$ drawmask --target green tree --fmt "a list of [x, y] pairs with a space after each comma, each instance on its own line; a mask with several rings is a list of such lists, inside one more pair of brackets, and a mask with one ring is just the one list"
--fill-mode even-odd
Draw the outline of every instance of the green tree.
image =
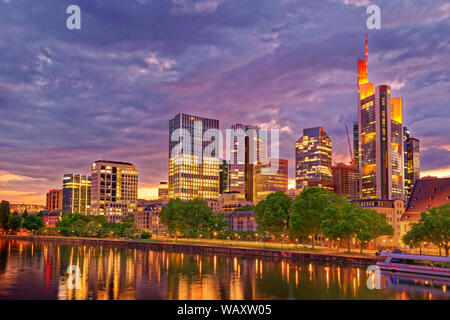
[[44, 225], [43, 218], [36, 215], [32, 214], [26, 217], [23, 222], [23, 227], [30, 231], [33, 230], [37, 230], [41, 229]]
[[348, 252], [351, 252], [351, 239], [356, 236], [358, 231], [363, 228], [362, 222], [359, 218], [359, 212], [361, 208], [355, 205], [350, 204], [347, 202], [340, 207], [336, 206], [330, 206], [327, 211], [327, 214], [322, 222], [322, 226], [323, 234], [333, 240], [342, 240], [347, 242]]
[[425, 233], [423, 229], [423, 224], [419, 223], [417, 223], [412, 226], [411, 230], [404, 235], [402, 241], [411, 248], [420, 248], [420, 254], [422, 247], [422, 243], [426, 241]]
[[365, 246], [371, 241], [381, 236], [386, 235], [393, 235], [394, 231], [393, 227], [390, 225], [388, 223], [385, 215], [379, 213], [374, 210], [365, 208], [359, 208], [357, 213], [358, 218], [361, 223], [361, 228], [357, 231], [355, 236], [360, 244], [360, 252], [362, 253]]
[[205, 201], [200, 199], [196, 199], [188, 201], [183, 201], [179, 199], [170, 199], [166, 207], [162, 208], [160, 215], [161, 221], [168, 229], [168, 231], [176, 237], [180, 236], [195, 237], [201, 235], [206, 237], [211, 236], [213, 232], [221, 231], [225, 225], [225, 220], [218, 214], [214, 214]]
[[287, 230], [289, 214], [291, 208], [292, 202], [291, 198], [283, 192], [279, 191], [270, 194], [265, 200], [259, 202], [254, 209], [256, 216], [257, 228], [260, 233], [266, 231], [276, 236], [279, 236], [284, 233], [285, 234]]
[[9, 202], [5, 201], [2, 201], [0, 204], [0, 225], [2, 228], [6, 230], [8, 226], [8, 221], [10, 214], [10, 207]]
[[27, 209], [25, 209], [22, 215], [23, 220], [24, 219], [28, 216], [28, 212]]
[[323, 188], [317, 187], [310, 187], [304, 189], [296, 198], [293, 203], [289, 221], [289, 232], [292, 236], [300, 238], [307, 236], [311, 236], [313, 249], [315, 246], [315, 236], [321, 232], [322, 222], [325, 216], [330, 209], [330, 206], [342, 205], [342, 198], [331, 192]]
[[22, 222], [23, 220], [21, 216], [17, 215], [11, 215], [8, 220], [8, 229], [12, 230], [13, 231], [17, 231], [22, 226]]
[[446, 257], [449, 255], [450, 243], [450, 202], [441, 206], [429, 209], [425, 212], [421, 212], [421, 218], [417, 224], [413, 225], [412, 229], [404, 236], [404, 242], [414, 245], [419, 244], [424, 241], [429, 241], [440, 248], [444, 249]]

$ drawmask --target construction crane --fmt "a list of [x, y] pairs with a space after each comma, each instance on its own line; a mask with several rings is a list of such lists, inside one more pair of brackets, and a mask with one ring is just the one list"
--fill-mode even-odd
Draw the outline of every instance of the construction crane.
[[354, 162], [354, 161], [351, 145], [350, 139], [349, 135], [348, 126], [346, 123], [345, 126], [347, 137], [349, 150], [350, 156], [351, 159], [350, 164], [353, 164]]

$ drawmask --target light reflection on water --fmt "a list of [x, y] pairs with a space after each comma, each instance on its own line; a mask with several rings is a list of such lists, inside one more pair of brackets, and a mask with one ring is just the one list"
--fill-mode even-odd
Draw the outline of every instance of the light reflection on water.
[[[215, 255], [206, 256], [173, 252], [115, 248], [95, 246], [73, 246], [0, 239], [0, 299], [92, 299], [96, 300], [115, 299], [289, 299], [447, 299], [447, 289], [448, 283], [394, 274], [382, 274], [380, 290], [371, 290], [367, 288], [367, 275], [363, 267], [284, 261], [274, 261], [265, 259]], [[78, 265], [81, 271], [80, 289], [71, 289], [67, 284], [67, 268], [71, 265]]]

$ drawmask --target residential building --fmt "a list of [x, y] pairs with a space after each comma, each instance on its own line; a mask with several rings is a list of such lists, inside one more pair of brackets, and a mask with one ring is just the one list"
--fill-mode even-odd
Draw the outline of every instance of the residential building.
[[60, 209], [55, 209], [57, 210], [48, 211], [44, 211], [42, 215], [42, 218], [45, 226], [48, 227], [56, 227], [57, 222], [60, 221], [60, 217], [62, 213], [62, 210]]
[[91, 214], [91, 177], [87, 175], [73, 174], [65, 174], [63, 178], [63, 195], [62, 206], [63, 212], [68, 213], [79, 213], [85, 215]]
[[110, 222], [116, 222], [127, 216], [133, 215], [135, 211], [137, 203], [138, 185], [138, 171], [132, 163], [115, 161], [97, 160], [92, 165], [92, 174], [91, 211], [93, 215], [104, 216]]
[[166, 230], [165, 226], [161, 223], [159, 215], [161, 211], [163, 206], [166, 206], [160, 201], [152, 201], [146, 200], [148, 201], [138, 201], [138, 203], [134, 217], [136, 228], [150, 232], [157, 231]]
[[[219, 168], [218, 139], [212, 141], [206, 136], [215, 130], [217, 133], [219, 129], [219, 120], [180, 113], [169, 121], [169, 198], [179, 198], [185, 200], [189, 200], [197, 198], [204, 199], [218, 199], [219, 195]], [[212, 152], [205, 153], [212, 147]]]
[[366, 35], [366, 49], [365, 60], [358, 60], [358, 80], [357, 84], [358, 90], [358, 147], [357, 152], [360, 178], [359, 176], [361, 199], [404, 199], [404, 169], [402, 111], [402, 98], [391, 97], [391, 88], [387, 85], [376, 86], [369, 82], [367, 66], [368, 55]]
[[347, 165], [343, 163], [339, 163], [332, 167], [332, 174], [333, 178], [334, 192], [338, 194], [344, 195], [350, 200], [354, 200], [358, 199], [358, 170], [356, 169], [356, 165]]
[[421, 214], [429, 209], [450, 203], [450, 178], [425, 177], [415, 182], [411, 195], [407, 204], [405, 213], [401, 219], [402, 224], [401, 229], [402, 236], [405, 234], [411, 229], [412, 225], [420, 220]]
[[310, 186], [320, 186], [333, 190], [332, 169], [332, 142], [322, 127], [303, 129], [303, 135], [296, 143], [296, 189], [301, 189]]
[[63, 191], [62, 189], [58, 190], [54, 189], [53, 190], [49, 190], [46, 195], [46, 209], [47, 211], [58, 210], [62, 210], [63, 204]]
[[228, 224], [229, 230], [240, 231], [257, 231], [256, 215], [254, 211], [249, 211], [238, 210], [234, 211], [225, 213], [225, 218]]

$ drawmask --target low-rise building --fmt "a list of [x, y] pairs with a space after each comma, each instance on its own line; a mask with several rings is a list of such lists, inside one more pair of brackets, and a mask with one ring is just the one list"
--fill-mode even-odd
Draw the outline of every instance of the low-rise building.
[[58, 209], [56, 210], [48, 211], [44, 211], [42, 215], [42, 218], [45, 226], [48, 227], [56, 227], [57, 222], [60, 221], [62, 212], [62, 209]]
[[250, 206], [254, 206], [254, 204], [250, 201], [241, 198], [241, 193], [237, 192], [226, 192], [228, 193], [220, 194], [219, 198], [219, 202], [221, 206], [221, 211], [224, 212], [233, 211], [237, 209], [246, 207]]
[[134, 217], [136, 228], [147, 231], [158, 231], [166, 229], [162, 223], [161, 223], [159, 215], [164, 205], [161, 202], [155, 201], [153, 203], [149, 203], [138, 205], [135, 213]]
[[256, 215], [254, 211], [246, 210], [236, 210], [234, 211], [225, 213], [225, 218], [228, 224], [229, 230], [240, 231], [257, 231]]

